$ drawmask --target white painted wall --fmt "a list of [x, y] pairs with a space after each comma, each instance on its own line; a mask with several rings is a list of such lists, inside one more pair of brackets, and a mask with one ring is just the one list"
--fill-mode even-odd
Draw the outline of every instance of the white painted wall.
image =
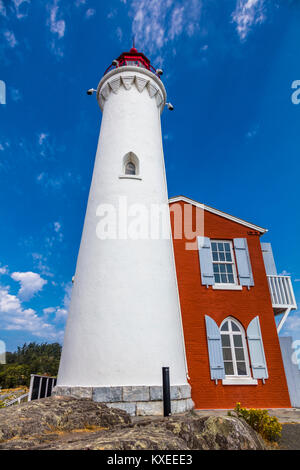
[[[118, 204], [119, 196], [127, 196], [129, 203], [141, 203], [149, 207], [154, 203], [168, 203], [161, 133], [160, 111], [154, 98], [150, 97], [146, 88], [140, 93], [134, 85], [128, 90], [121, 86], [116, 93], [111, 93], [105, 102], [93, 176], [77, 265], [57, 385], [77, 386], [161, 385], [161, 366], [170, 366], [171, 385], [187, 384], [184, 345], [171, 235], [168, 240], [99, 240], [96, 235], [96, 227], [100, 219], [96, 215], [98, 205], [105, 203]], [[123, 157], [130, 150], [139, 157], [141, 180], [121, 179]], [[133, 74], [149, 79], [165, 93], [163, 86], [153, 74], [135, 67], [122, 67], [104, 77], [104, 83], [100, 82], [101, 90], [110, 77], [124, 76]], [[166, 221], [170, 228], [169, 214]]]

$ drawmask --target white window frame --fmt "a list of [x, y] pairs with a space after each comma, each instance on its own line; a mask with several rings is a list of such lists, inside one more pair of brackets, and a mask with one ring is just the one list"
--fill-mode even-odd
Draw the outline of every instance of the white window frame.
[[[119, 175], [119, 179], [125, 179], [142, 180], [141, 176], [140, 175], [140, 163], [138, 158], [134, 152], [130, 151], [125, 155], [123, 159], [122, 169], [122, 173], [123, 174]], [[126, 166], [129, 162], [133, 163], [135, 165], [135, 169], [136, 173], [134, 174], [126, 174]]]
[[[232, 262], [224, 261], [216, 261], [212, 260], [213, 266], [215, 265], [213, 264], [231, 264], [232, 266], [234, 282], [232, 283], [228, 283], [216, 282], [216, 280], [215, 279], [215, 284], [213, 286], [214, 289], [219, 289], [238, 290], [242, 290], [242, 285], [241, 287], [238, 283], [238, 278], [237, 273], [235, 256], [234, 252], [233, 243], [231, 240], [219, 240], [211, 239], [211, 244], [214, 243], [228, 243], [230, 247]], [[214, 275], [214, 280], [215, 278], [215, 273]]]
[[[225, 334], [229, 336], [230, 342], [230, 346], [234, 371], [234, 375], [225, 375], [225, 379], [222, 380], [223, 385], [257, 385], [257, 380], [252, 378], [251, 373], [250, 365], [248, 348], [247, 344], [245, 331], [243, 327], [239, 321], [232, 317], [225, 318], [220, 326], [220, 335]], [[235, 349], [233, 339], [233, 335], [240, 335], [242, 339], [242, 342], [245, 360], [246, 369], [247, 375], [237, 375], [237, 362], [235, 354]], [[229, 330], [222, 332], [222, 326], [228, 321], [229, 323]], [[232, 322], [239, 328], [239, 332], [232, 331], [231, 323]], [[223, 353], [223, 346], [222, 348], [222, 355]]]

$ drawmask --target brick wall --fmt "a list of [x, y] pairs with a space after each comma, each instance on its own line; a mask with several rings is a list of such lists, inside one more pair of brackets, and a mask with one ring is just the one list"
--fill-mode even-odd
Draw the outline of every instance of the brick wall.
[[[238, 400], [243, 406], [263, 408], [282, 408], [291, 407], [290, 402], [273, 311], [268, 286], [260, 244], [259, 234], [242, 225], [204, 210], [204, 235], [211, 238], [220, 239], [247, 238], [255, 286], [249, 290], [245, 287], [240, 291], [213, 290], [211, 286], [207, 288], [201, 284], [199, 257], [197, 250], [187, 251], [185, 248], [186, 238], [174, 240], [174, 250], [182, 315], [186, 349], [192, 395], [196, 408], [202, 409], [221, 408], [232, 408]], [[228, 316], [236, 317], [246, 330], [250, 322], [255, 316], [259, 315], [269, 376], [264, 385], [260, 379], [257, 385], [222, 385], [220, 380], [217, 385], [210, 378], [210, 373], [204, 315], [210, 315], [219, 325]], [[189, 221], [195, 226], [195, 211], [203, 211], [193, 206], [193, 220]]]

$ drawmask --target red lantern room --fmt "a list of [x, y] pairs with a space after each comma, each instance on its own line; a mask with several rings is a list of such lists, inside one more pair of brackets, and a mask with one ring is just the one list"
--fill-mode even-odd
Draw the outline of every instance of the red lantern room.
[[163, 73], [160, 69], [156, 69], [151, 65], [150, 61], [144, 54], [140, 52], [134, 47], [132, 47], [129, 52], [124, 52], [116, 59], [112, 63], [107, 69], [104, 74], [104, 75], [114, 68], [126, 66], [133, 66], [145, 68], [150, 71], [159, 76]]

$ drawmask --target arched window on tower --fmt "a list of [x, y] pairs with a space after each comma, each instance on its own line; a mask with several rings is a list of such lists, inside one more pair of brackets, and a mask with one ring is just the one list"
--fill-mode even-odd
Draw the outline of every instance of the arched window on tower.
[[238, 321], [231, 317], [227, 317], [223, 322], [220, 329], [222, 343], [223, 361], [224, 359], [225, 373], [226, 377], [251, 377], [247, 345], [245, 333], [243, 327]]
[[140, 174], [139, 161], [138, 157], [132, 152], [128, 152], [124, 157], [123, 162], [123, 175], [133, 176], [137, 176]]

